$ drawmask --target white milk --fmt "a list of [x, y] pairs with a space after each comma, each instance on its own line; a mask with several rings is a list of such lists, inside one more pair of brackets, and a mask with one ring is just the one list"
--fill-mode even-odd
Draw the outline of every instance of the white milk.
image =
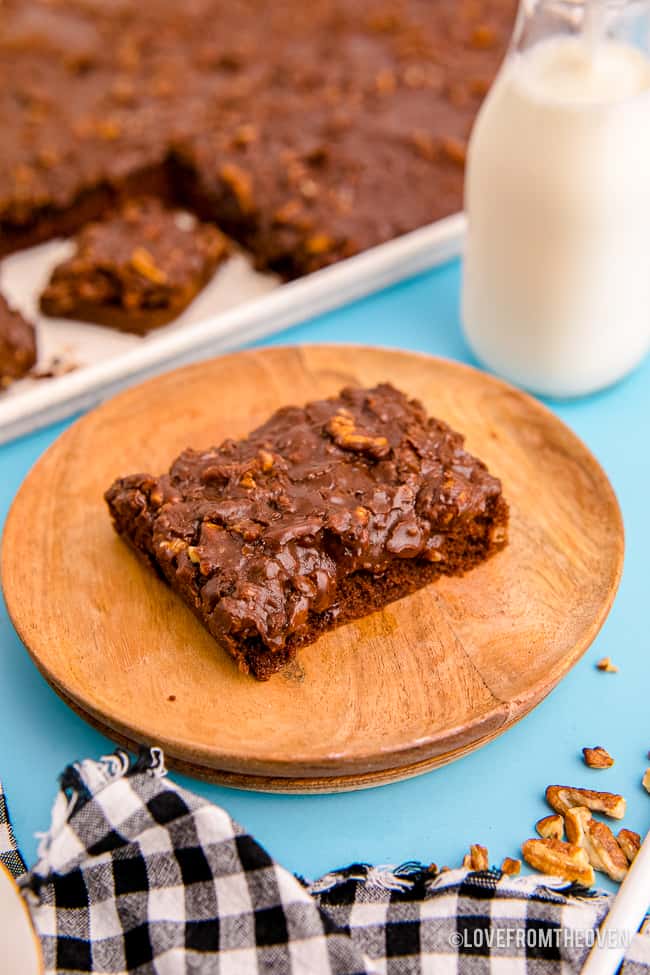
[[483, 107], [470, 142], [466, 183], [466, 207], [469, 218], [463, 301], [465, 335], [480, 359], [497, 372], [538, 393], [571, 397], [593, 391], [618, 379], [638, 363], [650, 346], [650, 61], [637, 49], [616, 41], [561, 36], [538, 43], [523, 54], [510, 55]]

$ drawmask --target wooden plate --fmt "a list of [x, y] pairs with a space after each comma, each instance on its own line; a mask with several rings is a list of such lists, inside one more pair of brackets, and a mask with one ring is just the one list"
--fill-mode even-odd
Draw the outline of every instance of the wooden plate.
[[[171, 764], [227, 784], [276, 791], [331, 791], [371, 785], [412, 775], [451, 760], [502, 733], [543, 698], [588, 648], [606, 617], [619, 582], [624, 548], [621, 514], [608, 479], [589, 451], [555, 416], [531, 398], [497, 380], [462, 365], [409, 353], [363, 347], [328, 346], [259, 350], [232, 355], [177, 370], [122, 393], [73, 425], [40, 459], [18, 493], [5, 528], [2, 568], [4, 593], [12, 620], [42, 673], [69, 704], [117, 741], [162, 744]], [[511, 508], [511, 542], [505, 551], [463, 578], [446, 578], [358, 622], [342, 627], [300, 652], [296, 663], [264, 685], [240, 674], [180, 600], [137, 561], [113, 532], [101, 494], [117, 475], [138, 471], [161, 472], [184, 446], [209, 446], [228, 436], [243, 436], [281, 405], [333, 394], [346, 384], [370, 385], [387, 379], [424, 402], [427, 408], [466, 434], [467, 444], [502, 480]]]

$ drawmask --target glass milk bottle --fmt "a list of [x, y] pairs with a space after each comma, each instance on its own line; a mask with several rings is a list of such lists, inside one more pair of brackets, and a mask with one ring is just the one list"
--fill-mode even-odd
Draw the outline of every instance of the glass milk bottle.
[[537, 393], [561, 397], [579, 396], [613, 383], [637, 365], [650, 347], [650, 0], [522, 0], [510, 51], [477, 119], [469, 147], [466, 180], [466, 207], [469, 224], [464, 273], [462, 315], [466, 338], [480, 360], [497, 373]]

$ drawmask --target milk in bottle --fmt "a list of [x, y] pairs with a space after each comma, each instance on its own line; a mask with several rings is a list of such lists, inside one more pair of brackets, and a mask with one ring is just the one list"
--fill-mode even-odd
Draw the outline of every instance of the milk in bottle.
[[469, 224], [464, 275], [462, 316], [466, 337], [479, 358], [496, 372], [536, 392], [563, 397], [588, 393], [619, 379], [640, 361], [650, 346], [650, 58], [650, 0], [539, 0], [522, 4], [512, 48], [479, 115], [470, 141], [466, 178], [466, 206]]

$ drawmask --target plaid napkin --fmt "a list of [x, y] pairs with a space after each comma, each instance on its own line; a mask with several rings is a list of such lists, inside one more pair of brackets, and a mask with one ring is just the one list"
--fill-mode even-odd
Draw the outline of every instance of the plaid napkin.
[[[580, 970], [595, 932], [611, 903], [609, 895], [588, 895], [550, 878], [508, 878], [498, 871], [433, 873], [424, 865], [411, 863], [396, 869], [357, 864], [308, 884], [289, 873], [221, 809], [166, 779], [162, 753], [154, 748], [132, 762], [123, 750], [98, 762], [83, 761], [64, 771], [49, 832], [42, 838], [37, 865], [18, 880], [41, 940], [47, 973], [101, 973], [247, 975], [251, 973], [349, 975], [427, 975], [566, 975]], [[628, 951], [623, 975], [650, 975], [650, 937], [637, 934]], [[17, 854], [8, 826], [3, 834], [7, 849], [2, 858]]]
[[8, 871], [12, 877], [16, 878], [25, 873], [26, 867], [17, 847], [1, 781], [0, 783], [0, 861]]

